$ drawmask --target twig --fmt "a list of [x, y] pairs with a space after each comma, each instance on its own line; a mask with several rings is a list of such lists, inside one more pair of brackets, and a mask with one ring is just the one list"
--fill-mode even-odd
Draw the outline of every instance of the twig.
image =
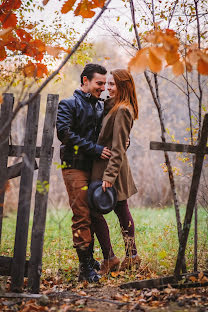
[[130, 302], [122, 302], [115, 300], [111, 300], [107, 299], [97, 298], [89, 296], [84, 296], [76, 294], [74, 294], [66, 292], [61, 292], [63, 293], [54, 293], [50, 294], [50, 296], [61, 295], [61, 296], [66, 295], [69, 297], [74, 297], [80, 299], [92, 300], [93, 301], [104, 302], [112, 304], [120, 305], [121, 306], [130, 304]]
[[178, 0], [176, 0], [171, 13], [170, 12], [170, 16], [168, 22], [168, 27], [167, 28], [171, 27], [170, 26], [171, 21], [173, 17], [175, 10], [176, 7], [178, 3]]

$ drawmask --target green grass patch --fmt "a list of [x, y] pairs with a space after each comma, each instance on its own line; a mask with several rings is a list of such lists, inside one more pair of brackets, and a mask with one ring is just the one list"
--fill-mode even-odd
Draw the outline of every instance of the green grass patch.
[[[142, 259], [142, 267], [146, 266], [157, 275], [172, 274], [174, 270], [178, 248], [178, 242], [174, 208], [170, 207], [161, 209], [133, 209], [131, 210], [135, 225], [135, 234], [138, 253]], [[71, 228], [72, 211], [63, 208], [62, 210], [49, 209], [47, 217], [44, 245], [43, 264], [43, 272], [49, 273], [50, 272], [55, 274], [59, 269], [63, 272], [77, 273], [78, 260], [73, 246]], [[208, 249], [208, 213], [200, 207], [198, 217], [198, 251], [199, 269], [203, 270], [207, 269]], [[16, 222], [16, 214], [9, 214], [3, 221], [3, 230], [1, 250], [1, 255], [13, 256], [13, 251]], [[115, 254], [120, 258], [125, 256], [124, 245], [118, 220], [115, 214], [112, 212], [106, 216], [110, 230], [111, 240]], [[186, 255], [187, 268], [191, 271], [193, 270], [194, 232], [193, 223], [192, 225], [189, 237]], [[95, 244], [95, 256], [98, 260], [102, 259], [101, 249], [96, 239]], [[31, 218], [29, 232], [29, 242], [31, 235], [32, 219]], [[30, 254], [30, 247], [28, 243], [27, 254], [28, 259]], [[185, 210], [181, 207], [181, 214], [183, 219]], [[73, 279], [76, 274], [69, 274], [68, 278]]]

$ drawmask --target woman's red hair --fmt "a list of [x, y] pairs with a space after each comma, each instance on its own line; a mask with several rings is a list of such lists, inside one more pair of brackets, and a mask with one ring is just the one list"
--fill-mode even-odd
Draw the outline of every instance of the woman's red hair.
[[134, 114], [134, 119], [138, 119], [138, 104], [136, 94], [134, 81], [132, 76], [130, 72], [125, 69], [115, 69], [110, 72], [113, 76], [116, 86], [117, 89], [117, 93], [115, 97], [115, 104], [111, 111], [112, 112], [116, 110], [121, 104], [126, 106], [130, 106], [133, 108]]

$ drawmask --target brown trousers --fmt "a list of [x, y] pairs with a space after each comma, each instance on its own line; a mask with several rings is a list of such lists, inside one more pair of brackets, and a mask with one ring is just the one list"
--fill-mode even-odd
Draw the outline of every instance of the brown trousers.
[[69, 197], [69, 201], [71, 208], [73, 212], [72, 223], [72, 229], [74, 248], [84, 248], [88, 247], [92, 239], [91, 236], [91, 232], [90, 227], [91, 225], [90, 210], [88, 206], [87, 191], [87, 187], [89, 183], [90, 175], [91, 173], [76, 169], [63, 169], [62, 171], [63, 177]]

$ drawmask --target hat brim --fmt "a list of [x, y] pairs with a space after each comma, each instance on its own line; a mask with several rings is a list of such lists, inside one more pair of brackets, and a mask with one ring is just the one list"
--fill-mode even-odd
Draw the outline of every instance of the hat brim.
[[[115, 208], [117, 201], [117, 192], [114, 186], [107, 188], [106, 192], [105, 193], [102, 189], [102, 183], [104, 183], [100, 180], [96, 181], [94, 181], [89, 185], [88, 192], [88, 203], [91, 209], [97, 212], [102, 214], [106, 214], [113, 210]], [[100, 199], [103, 198], [103, 201]]]

